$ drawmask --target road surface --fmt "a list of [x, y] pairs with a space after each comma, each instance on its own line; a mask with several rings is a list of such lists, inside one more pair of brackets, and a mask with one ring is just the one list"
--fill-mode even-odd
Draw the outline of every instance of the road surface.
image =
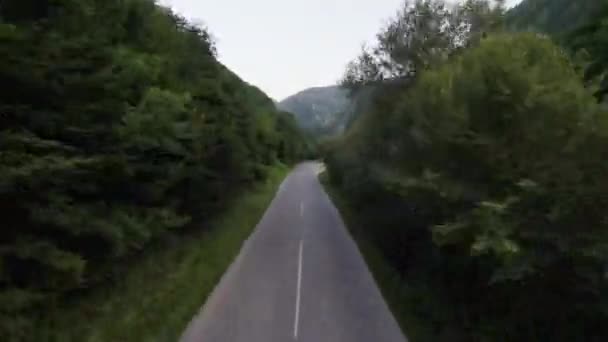
[[302, 163], [283, 182], [274, 199], [253, 233], [200, 312], [192, 321], [181, 338], [181, 342], [283, 342], [294, 341], [317, 342], [405, 342], [406, 340], [383, 299], [361, 255], [346, 229], [338, 213], [318, 181], [317, 176], [321, 166], [317, 163]]

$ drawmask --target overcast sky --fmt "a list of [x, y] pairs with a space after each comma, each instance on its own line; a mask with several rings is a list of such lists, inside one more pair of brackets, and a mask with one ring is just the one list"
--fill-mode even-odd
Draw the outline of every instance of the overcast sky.
[[[403, 0], [160, 0], [186, 17], [206, 24], [216, 39], [220, 61], [246, 81], [259, 87], [274, 99], [280, 100], [308, 87], [330, 85], [335, 83], [340, 78], [347, 63], [358, 55], [363, 42], [370, 42], [386, 20], [394, 15]], [[511, 4], [521, 0], [510, 0]]]

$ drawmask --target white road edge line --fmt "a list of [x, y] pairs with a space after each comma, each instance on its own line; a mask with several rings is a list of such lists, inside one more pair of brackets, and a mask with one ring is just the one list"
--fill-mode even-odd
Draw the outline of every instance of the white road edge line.
[[297, 284], [296, 303], [295, 310], [294, 333], [294, 339], [298, 339], [299, 317], [300, 306], [301, 290], [302, 270], [303, 248], [303, 240], [300, 240], [299, 249], [299, 256], [298, 269]]

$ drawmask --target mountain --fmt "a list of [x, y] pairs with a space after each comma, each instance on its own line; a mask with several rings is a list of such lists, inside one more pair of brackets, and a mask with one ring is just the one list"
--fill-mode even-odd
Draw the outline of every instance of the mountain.
[[551, 34], [557, 34], [569, 31], [585, 23], [585, 21], [603, 5], [607, 2], [602, 0], [524, 0], [507, 13], [507, 24], [511, 29], [520, 30], [527, 30], [543, 32]]
[[276, 106], [281, 110], [293, 113], [300, 127], [307, 131], [316, 135], [332, 135], [343, 131], [349, 120], [350, 114], [353, 110], [348, 94], [347, 90], [338, 86], [329, 86], [325, 87], [317, 87], [306, 89], [279, 102]]

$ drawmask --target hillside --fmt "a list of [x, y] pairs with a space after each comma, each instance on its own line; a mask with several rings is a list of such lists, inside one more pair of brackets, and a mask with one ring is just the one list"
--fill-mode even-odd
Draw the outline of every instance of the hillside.
[[305, 130], [314, 134], [324, 135], [337, 133], [343, 131], [348, 120], [351, 105], [347, 95], [347, 91], [339, 86], [329, 86], [327, 87], [317, 87], [304, 90], [294, 95], [290, 96], [278, 103], [278, 108], [284, 111], [290, 112], [294, 114], [299, 125]]
[[[150, 0], [94, 0], [26, 1], [6, 0], [0, 4], [0, 81], [3, 90], [0, 96], [0, 174], [0, 215], [4, 223], [0, 238], [0, 333], [3, 341], [67, 341], [64, 335], [56, 338], [53, 319], [63, 317], [61, 304], [70, 303], [69, 307], [85, 306], [86, 298], [109, 289], [114, 282], [128, 278], [139, 259], [152, 255], [163, 241], [177, 241], [197, 233], [251, 187], [267, 180], [277, 165], [293, 163], [302, 157], [305, 146], [303, 138], [291, 116], [278, 112], [269, 97], [257, 88], [244, 82], [218, 61], [214, 42], [206, 28], [195, 24]], [[100, 311], [78, 315], [89, 322], [101, 315]], [[182, 307], [179, 302], [167, 301], [167, 307]], [[83, 322], [74, 322], [73, 326], [88, 329]], [[95, 339], [127, 341], [122, 338]], [[107, 303], [124, 299], [108, 298]], [[127, 302], [124, 307], [140, 307]], [[48, 328], [40, 321], [49, 319]], [[149, 312], [162, 312], [158, 306]], [[163, 315], [162, 321], [174, 319]], [[144, 316], [141, 311], [132, 317]]]
[[518, 30], [527, 30], [544, 32], [552, 34], [563, 33], [584, 24], [586, 19], [598, 9], [606, 1], [598, 0], [524, 0], [507, 13], [507, 21], [510, 28]]

